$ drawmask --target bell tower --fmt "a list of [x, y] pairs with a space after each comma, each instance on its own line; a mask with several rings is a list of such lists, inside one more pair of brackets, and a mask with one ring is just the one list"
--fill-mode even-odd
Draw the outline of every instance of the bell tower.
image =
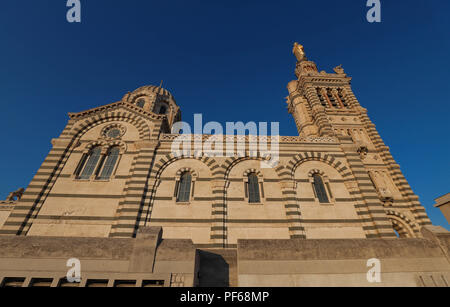
[[303, 47], [295, 42], [293, 52], [297, 59], [295, 73], [297, 80], [289, 82], [288, 87], [289, 94], [287, 98], [288, 110], [293, 115], [300, 136], [306, 137], [311, 136], [331, 136], [343, 138], [353, 144], [358, 152], [363, 155], [372, 150], [376, 150], [378, 134], [374, 135], [372, 131], [373, 125], [367, 115], [367, 110], [360, 105], [351, 88], [351, 78], [347, 76], [341, 64], [334, 68], [334, 73], [328, 73], [324, 71], [319, 72], [315, 63], [307, 59]]
[[[392, 214], [392, 206], [397, 206], [397, 210], [402, 210], [408, 214], [418, 226], [429, 225], [430, 221], [419, 201], [404, 177], [399, 166], [392, 156], [389, 149], [382, 140], [375, 126], [367, 114], [367, 110], [360, 105], [351, 88], [351, 78], [347, 76], [341, 64], [333, 69], [335, 73], [319, 72], [315, 63], [307, 58], [302, 46], [295, 42], [293, 52], [297, 60], [295, 72], [297, 79], [289, 82], [288, 87], [289, 94], [287, 98], [288, 110], [293, 115], [300, 137], [332, 137], [338, 142], [343, 153], [350, 160], [349, 167], [351, 171], [365, 177], [365, 182], [358, 182], [362, 185], [360, 191], [367, 190], [366, 186], [371, 186], [374, 191], [361, 193], [365, 197], [373, 202], [374, 209], [373, 213], [379, 220], [387, 216], [377, 216], [380, 207], [385, 209], [387, 214]], [[383, 225], [386, 229], [392, 227], [389, 225]], [[378, 230], [382, 233], [385, 228]]]
[[340, 66], [335, 68], [335, 74], [329, 74], [323, 71], [319, 73], [316, 64], [307, 58], [302, 45], [295, 43], [293, 49], [293, 53], [297, 59], [295, 73], [297, 80], [291, 81], [288, 85], [289, 96], [287, 98], [288, 110], [293, 116], [300, 136], [335, 136], [332, 125], [328, 115], [332, 113], [347, 113], [352, 107], [349, 103], [349, 97], [347, 97], [347, 91], [351, 91], [350, 86], [351, 78], [347, 77], [343, 70]]

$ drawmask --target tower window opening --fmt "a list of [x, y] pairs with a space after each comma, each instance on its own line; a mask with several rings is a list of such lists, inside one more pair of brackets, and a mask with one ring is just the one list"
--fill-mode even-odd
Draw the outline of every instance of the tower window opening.
[[346, 101], [345, 97], [342, 90], [339, 90], [338, 93], [338, 95], [341, 101], [344, 106], [344, 107], [348, 107], [348, 105]]
[[330, 102], [331, 102], [332, 106], [337, 108], [338, 106], [338, 104], [331, 90], [329, 88], [327, 91], [327, 95]]
[[163, 106], [160, 107], [159, 114], [162, 115], [166, 114], [167, 112], [167, 107], [163, 105]]
[[317, 94], [322, 105], [322, 106], [326, 107], [327, 105], [327, 104], [321, 92], [321, 89], [319, 88], [317, 88]]

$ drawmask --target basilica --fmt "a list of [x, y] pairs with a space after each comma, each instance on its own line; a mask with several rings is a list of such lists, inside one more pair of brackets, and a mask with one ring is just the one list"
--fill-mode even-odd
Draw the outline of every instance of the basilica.
[[[181, 121], [182, 111], [171, 92], [159, 86], [144, 86], [126, 94], [119, 101], [69, 115], [67, 124], [60, 136], [52, 140], [52, 148], [27, 188], [11, 193], [7, 200], [0, 203], [0, 285], [27, 287], [93, 287], [248, 286], [450, 286], [450, 232], [433, 225], [362, 105], [351, 90], [351, 79], [340, 65], [331, 73], [318, 70], [316, 63], [308, 59], [301, 45], [295, 43], [293, 53], [297, 60], [294, 80], [288, 83], [287, 116], [294, 120], [298, 130], [297, 136], [279, 136], [278, 163], [272, 167], [260, 167], [267, 156], [250, 154], [250, 136], [222, 135], [223, 141], [243, 146], [244, 155], [194, 153], [180, 156], [173, 153], [173, 142], [180, 136], [171, 129]], [[81, 281], [74, 283], [67, 280], [67, 260], [79, 258]], [[374, 282], [367, 277], [369, 259], [379, 259], [381, 280]], [[210, 135], [195, 135], [192, 139], [208, 140]]]

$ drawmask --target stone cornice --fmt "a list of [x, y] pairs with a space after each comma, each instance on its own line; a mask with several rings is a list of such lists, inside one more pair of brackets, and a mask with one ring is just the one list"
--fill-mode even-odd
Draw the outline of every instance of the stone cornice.
[[299, 86], [297, 87], [301, 88], [305, 86], [305, 85], [309, 83], [313, 83], [314, 85], [331, 86], [342, 86], [347, 85], [351, 83], [352, 78], [345, 75], [330, 74], [324, 73], [315, 73], [317, 74], [312, 74], [301, 76], [298, 81], [299, 82]]
[[359, 113], [358, 110], [352, 109], [335, 109], [329, 110], [331, 109], [325, 109], [326, 115], [343, 116], [356, 116], [360, 115], [360, 111]]
[[[172, 141], [181, 136], [181, 140], [190, 138], [192, 141], [197, 140], [202, 140], [204, 141], [212, 138], [216, 140], [233, 141], [244, 142], [248, 143], [252, 138], [252, 141], [265, 141], [270, 142], [272, 138], [277, 138], [272, 136], [261, 136], [257, 137], [253, 136], [251, 137], [247, 136], [225, 135], [193, 135], [167, 134], [162, 134], [160, 138], [161, 141]], [[338, 143], [338, 138], [325, 136], [323, 137], [317, 137], [283, 136], [279, 136], [278, 142], [283, 143]]]
[[93, 114], [110, 110], [119, 108], [121, 107], [129, 110], [135, 113], [137, 113], [151, 119], [160, 120], [164, 119], [167, 115], [158, 115], [152, 112], [148, 112], [137, 106], [123, 101], [113, 103], [92, 109], [87, 110], [77, 113], [68, 113], [70, 119], [81, 119], [88, 116], [92, 116]]

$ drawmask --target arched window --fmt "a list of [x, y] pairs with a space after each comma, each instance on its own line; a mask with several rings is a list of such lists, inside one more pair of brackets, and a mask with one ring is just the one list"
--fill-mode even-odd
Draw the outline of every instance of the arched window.
[[99, 146], [92, 149], [91, 150], [87, 156], [83, 156], [83, 157], [78, 170], [79, 178], [82, 179], [89, 179], [94, 172], [100, 158], [101, 152], [101, 146], [100, 148]]
[[143, 108], [145, 104], [145, 100], [144, 99], [140, 99], [139, 101], [138, 99], [137, 106], [138, 106], [142, 108]]
[[314, 174], [313, 177], [313, 186], [315, 193], [316, 197], [318, 198], [320, 203], [329, 203], [329, 200], [325, 187], [322, 177], [318, 174]]
[[388, 212], [388, 217], [392, 223], [393, 229], [398, 238], [412, 238], [416, 237], [416, 236], [413, 229], [411, 224], [407, 222], [404, 218], [396, 216], [391, 214], [391, 212]]
[[325, 99], [322, 94], [322, 90], [319, 88], [316, 89], [317, 93], [317, 94], [320, 100], [321, 105], [325, 107], [327, 106], [327, 104], [325, 100]]
[[190, 173], [188, 172], [184, 172], [181, 176], [180, 178], [177, 196], [177, 202], [189, 202], [190, 198], [191, 187], [192, 177]]
[[255, 173], [251, 173], [248, 177], [248, 183], [249, 199], [249, 203], [260, 203], [260, 195], [258, 179], [257, 175]]
[[163, 115], [166, 114], [167, 110], [167, 107], [164, 105], [163, 105], [160, 107], [159, 114]]
[[110, 178], [113, 172], [118, 159], [120, 150], [119, 147], [112, 147], [109, 151], [107, 157], [106, 156], [106, 161], [100, 174], [99, 179], [101, 179], [105, 180]]

